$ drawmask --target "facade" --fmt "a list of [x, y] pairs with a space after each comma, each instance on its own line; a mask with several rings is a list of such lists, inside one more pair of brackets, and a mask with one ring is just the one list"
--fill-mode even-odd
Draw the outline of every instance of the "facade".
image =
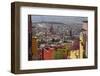
[[36, 37], [32, 37], [32, 59], [37, 60], [38, 58], [38, 45], [37, 38]]

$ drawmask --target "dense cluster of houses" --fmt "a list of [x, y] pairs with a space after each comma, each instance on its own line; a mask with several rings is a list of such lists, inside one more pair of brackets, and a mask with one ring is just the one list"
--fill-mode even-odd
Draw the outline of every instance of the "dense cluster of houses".
[[29, 42], [30, 40], [29, 45], [30, 43], [29, 48], [30, 46], [29, 51], [30, 51], [29, 53], [29, 57], [30, 59], [28, 60], [45, 60], [62, 59], [75, 59], [86, 58], [88, 57], [87, 46], [87, 40], [88, 42], [87, 33], [87, 27], [88, 23], [87, 21], [83, 21], [83, 23], [81, 29], [81, 31], [79, 31], [80, 29], [80, 28], [78, 28], [79, 30], [73, 31], [73, 29], [69, 27], [67, 27], [67, 25], [63, 23], [51, 22], [37, 22], [33, 24], [32, 23], [29, 25], [32, 25], [32, 30], [30, 27], [29, 31], [31, 29], [30, 33], [29, 34], [30, 38], [29, 36]]
[[42, 28], [43, 32], [42, 31], [37, 34], [39, 35], [36, 35], [36, 34], [32, 36], [32, 43], [33, 59], [36, 60], [43, 60], [58, 59], [73, 59], [84, 58], [86, 57], [85, 54], [84, 55], [86, 49], [83, 48], [87, 45], [83, 45], [82, 42], [84, 42], [83, 35], [81, 33], [83, 32], [80, 32], [80, 35], [76, 36], [73, 36], [71, 30], [62, 31], [65, 33], [59, 33], [61, 32], [57, 33], [53, 31], [56, 30], [52, 28], [54, 27], [50, 27], [50, 29], [48, 29], [48, 30], [44, 32], [44, 28], [43, 30]]

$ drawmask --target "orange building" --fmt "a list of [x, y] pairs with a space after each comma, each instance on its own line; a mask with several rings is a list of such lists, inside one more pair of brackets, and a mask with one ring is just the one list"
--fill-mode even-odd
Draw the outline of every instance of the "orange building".
[[43, 56], [44, 60], [48, 60], [53, 59], [54, 55], [53, 56], [54, 52], [54, 49], [52, 48], [46, 48], [48, 49], [44, 49], [43, 54]]

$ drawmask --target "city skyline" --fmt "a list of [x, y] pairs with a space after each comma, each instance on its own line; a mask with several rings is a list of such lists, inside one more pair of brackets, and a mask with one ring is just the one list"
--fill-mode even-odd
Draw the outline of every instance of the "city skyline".
[[[87, 27], [88, 23], [88, 19], [87, 17], [83, 17], [67, 16], [55, 16], [51, 15], [53, 16], [43, 15], [31, 15], [30, 18], [31, 16], [30, 20], [31, 24], [30, 39], [30, 42], [32, 42], [32, 49], [33, 54], [32, 56], [32, 60], [41, 60], [58, 59], [72, 59], [77, 58], [75, 59], [82, 58], [87, 58], [87, 33], [88, 29]], [[32, 41], [31, 40], [32, 38]]]

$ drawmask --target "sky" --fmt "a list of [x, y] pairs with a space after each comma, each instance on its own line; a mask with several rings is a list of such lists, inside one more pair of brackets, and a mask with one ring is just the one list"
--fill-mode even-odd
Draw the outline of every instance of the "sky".
[[32, 15], [32, 20], [33, 24], [35, 22], [55, 22], [67, 24], [71, 25], [76, 24], [82, 24], [82, 21], [85, 21], [89, 19], [86, 17], [79, 17], [75, 16], [77, 17], [73, 16], [54, 16], [50, 15], [52, 16], [48, 15]]

